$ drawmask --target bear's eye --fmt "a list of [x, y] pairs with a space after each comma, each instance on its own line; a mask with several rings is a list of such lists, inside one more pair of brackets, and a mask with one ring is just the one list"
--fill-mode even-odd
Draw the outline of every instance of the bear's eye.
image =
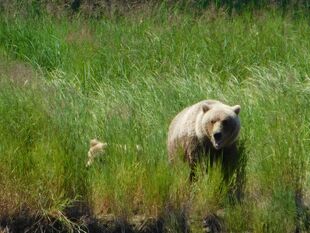
[[214, 124], [217, 122], [215, 120], [211, 120], [211, 123]]
[[224, 126], [228, 124], [229, 123], [228, 119], [226, 119], [222, 121], [222, 123]]

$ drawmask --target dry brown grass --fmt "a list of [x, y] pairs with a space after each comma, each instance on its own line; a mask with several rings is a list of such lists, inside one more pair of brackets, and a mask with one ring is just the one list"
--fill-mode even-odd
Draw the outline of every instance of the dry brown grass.
[[0, 75], [7, 78], [15, 84], [21, 87], [30, 85], [35, 80], [37, 80], [38, 74], [39, 76], [38, 71], [34, 70], [34, 69], [30, 64], [24, 63], [17, 61], [9, 61], [9, 63], [6, 59], [2, 59], [0, 56]]
[[84, 43], [95, 44], [96, 42], [95, 34], [91, 28], [85, 24], [77, 31], [71, 31], [67, 34], [66, 39], [67, 43], [72, 44], [83, 45]]

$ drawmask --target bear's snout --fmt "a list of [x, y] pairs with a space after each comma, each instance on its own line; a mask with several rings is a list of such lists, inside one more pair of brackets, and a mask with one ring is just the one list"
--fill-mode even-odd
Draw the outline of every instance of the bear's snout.
[[213, 136], [216, 142], [217, 140], [217, 142], [220, 141], [222, 138], [222, 133], [221, 132], [217, 132], [213, 134]]

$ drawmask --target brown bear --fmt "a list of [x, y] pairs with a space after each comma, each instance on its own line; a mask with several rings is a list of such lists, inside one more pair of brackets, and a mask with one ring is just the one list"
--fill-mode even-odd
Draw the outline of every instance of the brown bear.
[[88, 167], [92, 165], [94, 161], [95, 158], [101, 153], [105, 153], [105, 150], [107, 146], [107, 143], [105, 143], [101, 142], [96, 139], [92, 139], [90, 142], [90, 148], [87, 155], [88, 157], [87, 164], [86, 162], [86, 167]]
[[[111, 145], [106, 142], [102, 142], [97, 140], [98, 139], [92, 139], [90, 142], [90, 148], [87, 154], [88, 160], [87, 158], [86, 167], [90, 167], [93, 163], [96, 157], [97, 157], [106, 153], [106, 149]], [[128, 146], [124, 144], [113, 144], [118, 148], [124, 150], [124, 152], [127, 152], [128, 148]], [[143, 149], [142, 146], [137, 144], [135, 147], [137, 153], [141, 153]]]
[[209, 156], [211, 164], [220, 157], [222, 160], [222, 165], [224, 173], [224, 178], [228, 178], [234, 168], [238, 159], [238, 156], [236, 144], [240, 129], [240, 125], [239, 114], [241, 109], [239, 105], [230, 106], [216, 100], [204, 100], [186, 108], [176, 115], [172, 121], [169, 128], [167, 144], [169, 160], [171, 163], [177, 155], [182, 155], [184, 160], [188, 162], [191, 168], [190, 180], [194, 177], [194, 172], [197, 161], [203, 156]]

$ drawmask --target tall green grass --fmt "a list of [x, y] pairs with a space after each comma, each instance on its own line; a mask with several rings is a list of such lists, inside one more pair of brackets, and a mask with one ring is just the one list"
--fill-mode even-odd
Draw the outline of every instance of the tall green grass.
[[[306, 206], [309, 195], [309, 163], [310, 91], [309, 68], [310, 54], [309, 25], [305, 18], [296, 20], [276, 14], [266, 13], [256, 17], [245, 14], [232, 19], [225, 16], [218, 16], [214, 19], [207, 13], [199, 18], [179, 13], [133, 16], [127, 18], [92, 20], [41, 17], [34, 19], [2, 16], [0, 23], [0, 48], [1, 52], [0, 93], [0, 217], [26, 209], [32, 214], [63, 218], [71, 207], [84, 203], [97, 218], [112, 214], [115, 218], [125, 221], [136, 215], [166, 219], [165, 230], [169, 232], [181, 232], [184, 227], [181, 220], [185, 219], [195, 232], [202, 231], [201, 220], [204, 216], [224, 209], [226, 226], [230, 232], [291, 232], [295, 230], [300, 210], [295, 201], [296, 192], [301, 189]], [[240, 138], [247, 161], [245, 168], [246, 176], [242, 201], [234, 204], [229, 200], [228, 187], [222, 184], [219, 169], [215, 168], [206, 175], [201, 175], [197, 182], [191, 185], [188, 181], [189, 168], [181, 161], [174, 166], [167, 163], [166, 139], [169, 122], [182, 108], [206, 98], [220, 99], [230, 104], [240, 104], [242, 128]], [[89, 139], [97, 138], [110, 144], [105, 154], [89, 168], [85, 168]], [[138, 144], [144, 148], [140, 153], [134, 147]], [[305, 231], [306, 223], [302, 222], [299, 227]], [[126, 145], [128, 149], [124, 150], [118, 144]]]

